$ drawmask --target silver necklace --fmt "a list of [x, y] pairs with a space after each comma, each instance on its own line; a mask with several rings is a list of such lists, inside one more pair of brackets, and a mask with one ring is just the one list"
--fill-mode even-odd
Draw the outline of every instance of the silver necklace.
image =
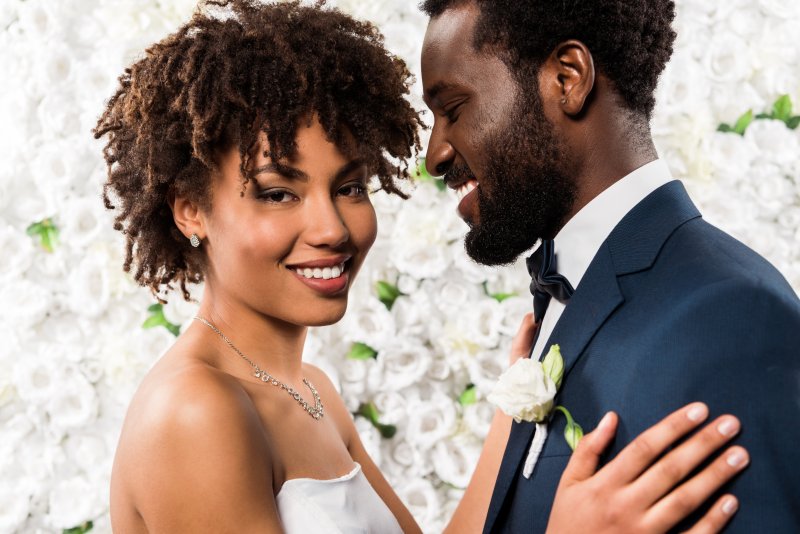
[[302, 378], [303, 383], [307, 386], [313, 395], [315, 403], [313, 407], [293, 388], [282, 382], [262, 369], [245, 355], [217, 328], [211, 323], [198, 315], [193, 318], [205, 324], [220, 336], [226, 344], [253, 367], [254, 371], [254, 376], [265, 383], [269, 383], [285, 391], [301, 405], [304, 410], [316, 420], [320, 420], [324, 414], [323, 404], [317, 391], [308, 379]]

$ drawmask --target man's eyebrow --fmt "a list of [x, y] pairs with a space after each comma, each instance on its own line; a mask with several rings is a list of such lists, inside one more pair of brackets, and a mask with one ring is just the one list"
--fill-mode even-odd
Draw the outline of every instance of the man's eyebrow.
[[431, 101], [435, 100], [440, 93], [446, 90], [452, 89], [456, 87], [456, 85], [449, 82], [439, 81], [429, 88], [425, 90], [424, 99], [427, 104], [431, 104]]
[[296, 168], [279, 163], [271, 162], [267, 164], [254, 169], [252, 175], [255, 176], [266, 173], [274, 173], [293, 180], [300, 180], [306, 182], [309, 178], [306, 173]]

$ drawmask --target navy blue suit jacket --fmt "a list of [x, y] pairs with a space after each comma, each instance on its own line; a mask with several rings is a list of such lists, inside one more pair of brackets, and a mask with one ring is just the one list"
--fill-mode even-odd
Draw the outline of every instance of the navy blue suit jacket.
[[[744, 427], [737, 441], [751, 452], [751, 466], [724, 489], [738, 496], [742, 506], [729, 525], [728, 532], [800, 532], [800, 300], [785, 280], [768, 262], [736, 240], [705, 222], [677, 180], [661, 187], [644, 199], [620, 222], [600, 248], [544, 347], [560, 343], [566, 371], [557, 399], [588, 432], [609, 409], [620, 414], [620, 426], [608, 458], [612, 458], [637, 435], [674, 410], [691, 401], [706, 401], [713, 416], [731, 412], [740, 418]], [[544, 532], [556, 488], [571, 452], [563, 437], [564, 417], [558, 414], [551, 423], [549, 436], [530, 480], [522, 477], [522, 467], [535, 429], [532, 423], [513, 424], [483, 532]]]

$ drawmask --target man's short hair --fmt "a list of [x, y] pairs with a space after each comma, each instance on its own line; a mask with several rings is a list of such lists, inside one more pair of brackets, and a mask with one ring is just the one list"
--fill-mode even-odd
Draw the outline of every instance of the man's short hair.
[[473, 1], [480, 8], [480, 15], [475, 27], [474, 44], [477, 49], [487, 46], [498, 46], [508, 53], [502, 58], [517, 75], [532, 68], [536, 71], [559, 43], [572, 39], [582, 41], [591, 51], [596, 69], [610, 79], [628, 109], [649, 117], [655, 104], [654, 94], [659, 76], [671, 56], [673, 43], [676, 35], [671, 26], [675, 13], [674, 0], [561, 0], [557, 1], [533, 0], [424, 0], [419, 7], [431, 17], [439, 16], [448, 9]]

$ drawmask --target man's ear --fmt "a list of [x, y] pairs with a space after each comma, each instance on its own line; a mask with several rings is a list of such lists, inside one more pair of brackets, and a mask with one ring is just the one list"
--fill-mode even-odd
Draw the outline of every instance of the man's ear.
[[205, 223], [202, 211], [197, 203], [180, 196], [171, 193], [168, 198], [168, 204], [173, 214], [174, 222], [183, 235], [188, 239], [195, 233], [201, 240], [205, 238]]
[[545, 63], [544, 68], [549, 77], [545, 82], [548, 96], [556, 98], [562, 112], [571, 117], [577, 116], [583, 112], [587, 102], [594, 88], [596, 74], [592, 56], [587, 46], [579, 40], [569, 40], [558, 44]]

